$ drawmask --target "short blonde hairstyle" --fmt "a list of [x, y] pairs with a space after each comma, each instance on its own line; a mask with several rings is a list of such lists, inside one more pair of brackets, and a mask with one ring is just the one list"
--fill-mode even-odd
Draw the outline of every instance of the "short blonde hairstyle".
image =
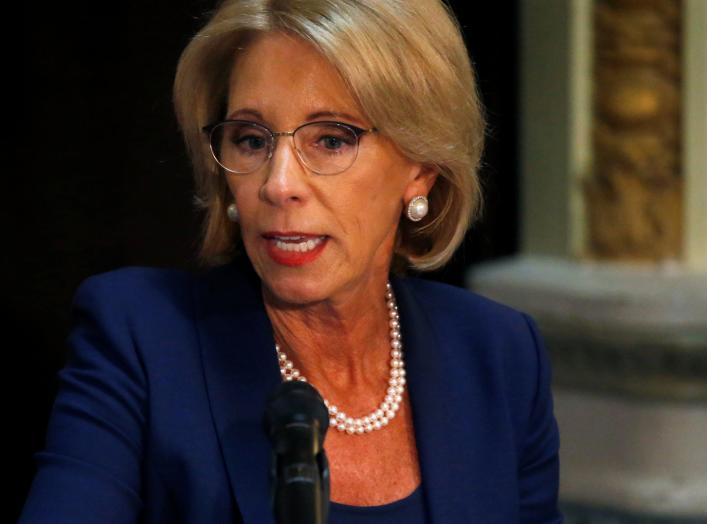
[[228, 92], [228, 81], [237, 52], [246, 47], [250, 38], [261, 32], [281, 31], [296, 35], [315, 46], [338, 71], [368, 119], [411, 160], [433, 167], [440, 174], [429, 195], [429, 215], [422, 222], [412, 223], [401, 215], [394, 254], [417, 270], [432, 270], [440, 267], [450, 259], [471, 223], [481, 215], [482, 195], [478, 169], [483, 148], [485, 122], [473, 71], [458, 23], [449, 8], [439, 0], [223, 0], [215, 10], [206, 24], [190, 42], [179, 59], [174, 88], [175, 110], [194, 168], [197, 206], [205, 211], [199, 259], [206, 265], [220, 264], [232, 259], [240, 244], [237, 226], [227, 219], [226, 209], [232, 199], [223, 174], [211, 155], [202, 127], [224, 117]]

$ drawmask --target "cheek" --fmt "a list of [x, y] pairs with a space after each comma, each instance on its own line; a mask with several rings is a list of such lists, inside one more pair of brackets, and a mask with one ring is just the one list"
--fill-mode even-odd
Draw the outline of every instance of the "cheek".
[[357, 183], [349, 184], [341, 191], [337, 215], [344, 231], [357, 240], [356, 244], [367, 245], [376, 250], [382, 242], [396, 229], [399, 219], [400, 206], [402, 191], [393, 181], [383, 178], [384, 174], [379, 172], [375, 177], [369, 176], [366, 180], [358, 179]]
[[252, 180], [244, 178], [240, 179], [232, 177], [229, 177], [228, 184], [230, 191], [238, 207], [240, 216], [248, 217], [251, 214], [258, 197], [258, 189], [257, 185], [252, 183]]

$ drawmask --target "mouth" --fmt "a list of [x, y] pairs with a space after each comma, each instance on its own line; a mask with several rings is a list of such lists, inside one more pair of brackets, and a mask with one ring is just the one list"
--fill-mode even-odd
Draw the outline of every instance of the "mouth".
[[296, 232], [269, 232], [262, 235], [266, 242], [267, 251], [270, 256], [275, 262], [288, 266], [299, 266], [313, 261], [320, 255], [327, 243], [329, 237], [326, 235], [318, 235]]
[[306, 252], [314, 250], [319, 245], [327, 239], [326, 235], [317, 236], [305, 235], [270, 236], [264, 235], [265, 238], [274, 242], [277, 248], [285, 251], [298, 252]]

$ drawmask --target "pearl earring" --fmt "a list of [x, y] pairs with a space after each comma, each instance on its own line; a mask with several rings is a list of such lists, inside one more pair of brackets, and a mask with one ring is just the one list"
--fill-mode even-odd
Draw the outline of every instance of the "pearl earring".
[[227, 214], [230, 221], [234, 222], [238, 222], [239, 218], [239, 215], [237, 207], [235, 203], [231, 203], [227, 208]]
[[407, 207], [407, 215], [408, 219], [414, 222], [417, 222], [423, 219], [428, 213], [429, 208], [428, 204], [428, 200], [425, 196], [419, 195], [411, 199]]

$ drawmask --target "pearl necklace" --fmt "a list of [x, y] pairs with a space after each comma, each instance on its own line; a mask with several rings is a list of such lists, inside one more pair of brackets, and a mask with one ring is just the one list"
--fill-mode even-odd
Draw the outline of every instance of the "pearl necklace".
[[[390, 339], [391, 351], [390, 372], [386, 394], [379, 407], [366, 416], [358, 418], [350, 417], [342, 410], [324, 399], [324, 403], [328, 410], [330, 417], [330, 426], [352, 435], [359, 435], [383, 428], [394, 418], [401, 404], [406, 382], [398, 310], [390, 283], [388, 283], [385, 296], [389, 313]], [[306, 378], [297, 370], [277, 343], [275, 344], [281, 375], [284, 381], [297, 380], [307, 382]]]

